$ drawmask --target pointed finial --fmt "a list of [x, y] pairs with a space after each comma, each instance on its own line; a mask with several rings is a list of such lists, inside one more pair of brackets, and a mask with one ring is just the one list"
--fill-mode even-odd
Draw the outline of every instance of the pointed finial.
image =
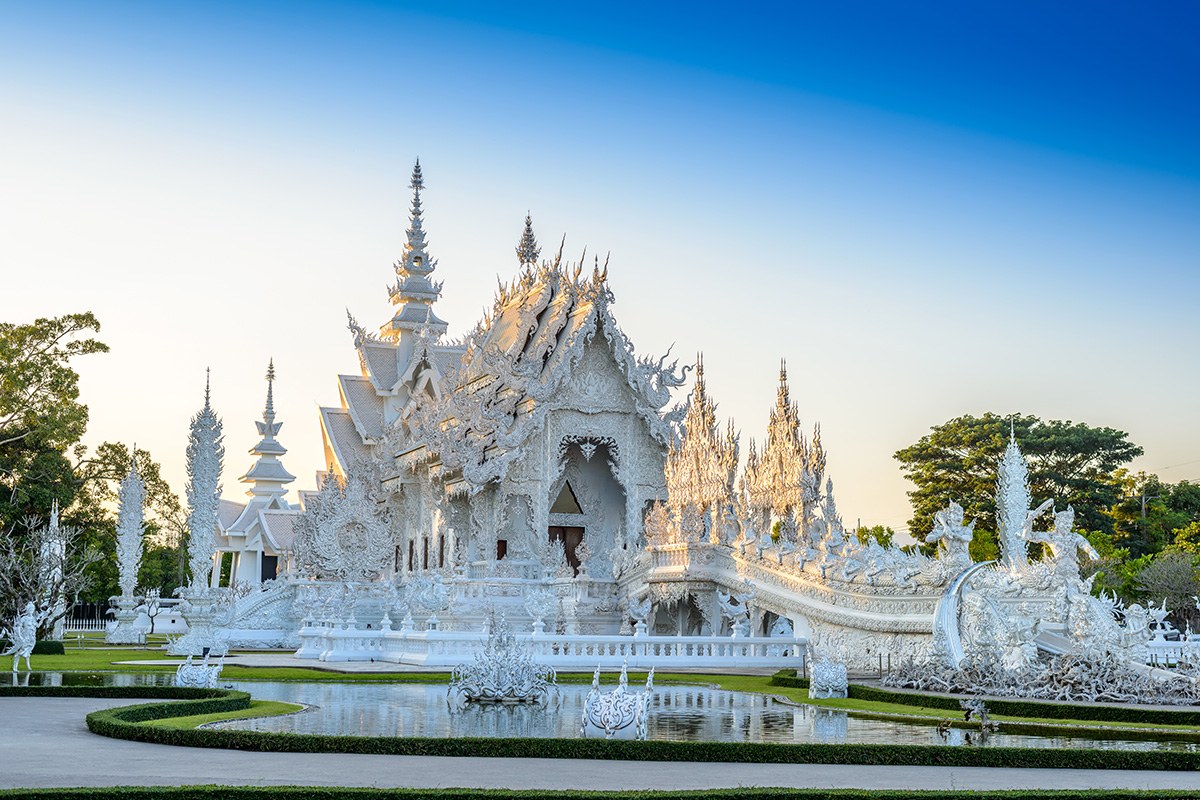
[[414, 189], [415, 192], [419, 193], [423, 188], [423, 178], [419, 160], [419, 156], [415, 162], [411, 178], [410, 187]]
[[205, 400], [205, 407], [206, 409], [210, 407], [210, 394], [211, 372], [211, 368], [206, 366], [206, 377]]
[[264, 420], [270, 423], [274, 419], [273, 398], [273, 382], [276, 376], [272, 357], [269, 362], [269, 366], [266, 375], [266, 379], [268, 382], [268, 389], [265, 409], [264, 412]]
[[1010, 441], [1015, 442], [1015, 423], [1014, 418], [1010, 415]]
[[516, 252], [519, 262], [522, 266], [529, 265], [535, 265], [540, 254], [541, 250], [538, 246], [532, 227], [531, 219], [531, 215], [527, 212], [524, 231], [517, 247]]

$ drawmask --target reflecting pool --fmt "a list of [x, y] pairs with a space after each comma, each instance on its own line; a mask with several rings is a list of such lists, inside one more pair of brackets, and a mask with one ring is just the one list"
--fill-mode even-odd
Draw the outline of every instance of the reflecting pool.
[[[1135, 738], [1128, 732], [1114, 731], [1112, 737], [1089, 730], [1083, 736], [1036, 735], [995, 732], [982, 736], [979, 731], [953, 728], [939, 732], [935, 725], [863, 718], [839, 711], [782, 702], [767, 696], [688, 686], [658, 686], [653, 690], [647, 737], [656, 740], [803, 743], [877, 743], [1011, 747], [1200, 750], [1200, 742], [1182, 738], [1162, 740]], [[446, 684], [356, 685], [352, 684], [236, 682], [232, 685], [258, 698], [305, 704], [316, 708], [295, 715], [232, 721], [220, 726], [251, 730], [362, 736], [496, 737], [500, 736], [577, 738], [589, 684], [563, 684], [545, 706], [515, 705], [470, 705], [458, 710], [448, 701]]]
[[[869, 719], [834, 710], [782, 702], [769, 696], [716, 690], [695, 686], [656, 686], [650, 707], [648, 737], [655, 740], [802, 743], [879, 743], [1000, 747], [1200, 750], [1200, 741], [1164, 733], [1103, 732], [1090, 729], [1081, 735], [992, 732], [983, 737], [977, 729], [938, 730], [934, 725], [896, 720]], [[389, 684], [223, 681], [222, 685], [248, 692], [255, 698], [308, 705], [306, 712], [291, 715], [217, 723], [222, 727], [250, 730], [334, 735], [458, 737], [577, 737], [589, 684], [561, 684], [545, 705], [469, 705], [459, 708], [449, 702], [447, 684], [394, 683]], [[19, 683], [31, 685], [173, 685], [174, 675], [169, 673], [23, 673]], [[608, 692], [615, 684], [610, 681], [603, 689]]]

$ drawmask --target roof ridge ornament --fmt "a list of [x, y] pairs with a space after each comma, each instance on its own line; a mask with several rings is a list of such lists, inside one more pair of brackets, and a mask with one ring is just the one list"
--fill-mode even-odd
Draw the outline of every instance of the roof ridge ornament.
[[535, 266], [541, 251], [533, 231], [530, 214], [527, 210], [524, 231], [516, 249], [516, 253], [519, 263], [522, 267], [529, 266]]

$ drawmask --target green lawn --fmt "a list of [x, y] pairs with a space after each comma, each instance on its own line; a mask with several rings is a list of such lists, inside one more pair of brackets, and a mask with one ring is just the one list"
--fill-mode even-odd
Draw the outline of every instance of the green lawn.
[[191, 729], [210, 722], [257, 717], [265, 717], [293, 713], [301, 710], [303, 706], [284, 702], [252, 700], [249, 708], [218, 714], [195, 715], [147, 721], [139, 724], [156, 727], [180, 729]]

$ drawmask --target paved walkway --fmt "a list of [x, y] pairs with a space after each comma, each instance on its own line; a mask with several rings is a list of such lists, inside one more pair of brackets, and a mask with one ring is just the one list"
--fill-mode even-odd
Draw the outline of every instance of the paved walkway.
[[691, 789], [757, 787], [978, 790], [1110, 788], [1200, 790], [1200, 774], [1181, 772], [963, 768], [594, 761], [587, 760], [456, 758], [331, 754], [267, 753], [161, 746], [107, 738], [88, 733], [83, 718], [90, 711], [131, 701], [89, 698], [0, 698], [0, 789], [84, 786], [225, 784], [446, 788], [450, 787], [596, 790]]

